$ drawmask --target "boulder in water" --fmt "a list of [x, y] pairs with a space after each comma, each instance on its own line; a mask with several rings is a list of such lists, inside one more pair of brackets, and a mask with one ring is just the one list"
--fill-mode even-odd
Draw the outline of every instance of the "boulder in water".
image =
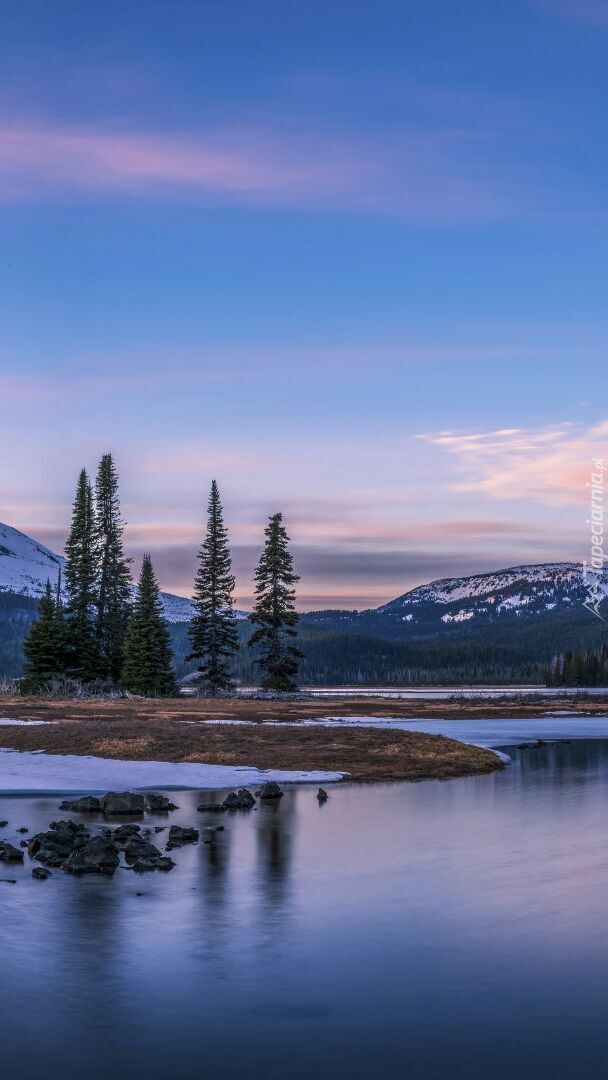
[[240, 788], [237, 792], [230, 793], [223, 802], [223, 806], [225, 810], [249, 810], [253, 808], [255, 804], [255, 799], [251, 792], [244, 788]]
[[144, 795], [146, 809], [150, 812], [170, 812], [179, 808], [165, 796], [161, 794], [152, 792]]
[[171, 850], [176, 847], [180, 847], [186, 844], [195, 843], [199, 842], [199, 830], [189, 827], [171, 826], [169, 830], [168, 842], [166, 846], [166, 850]]
[[113, 874], [119, 863], [119, 853], [117, 848], [109, 839], [99, 836], [93, 838], [83, 847], [73, 851], [64, 864], [64, 869], [71, 873], [77, 874], [96, 873]]
[[276, 781], [269, 781], [264, 783], [261, 789], [256, 793], [261, 799], [268, 800], [277, 800], [283, 797], [283, 792]]
[[0, 841], [0, 861], [5, 862], [14, 862], [23, 861], [24, 854], [23, 851], [15, 847], [7, 841]]
[[108, 792], [99, 799], [101, 809], [104, 814], [113, 814], [120, 815], [124, 814], [135, 815], [140, 815], [144, 813], [145, 806], [143, 794], [129, 792]]
[[74, 800], [65, 800], [60, 803], [59, 810], [68, 810], [80, 812], [99, 812], [101, 807], [99, 798], [92, 796], [84, 796]]

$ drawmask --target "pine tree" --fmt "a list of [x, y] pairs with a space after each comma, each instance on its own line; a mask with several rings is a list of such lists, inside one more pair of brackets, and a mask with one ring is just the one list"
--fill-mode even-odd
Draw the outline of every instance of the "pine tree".
[[69, 674], [88, 681], [97, 675], [99, 662], [94, 623], [94, 607], [97, 598], [96, 583], [96, 560], [94, 518], [91, 486], [85, 469], [81, 469], [73, 507], [71, 527], [65, 547], [66, 558], [65, 571], [66, 606], [66, 668]]
[[124, 661], [121, 676], [122, 685], [132, 692], [152, 697], [170, 696], [178, 692], [176, 681], [172, 665], [172, 653], [168, 628], [163, 616], [163, 609], [150, 556], [144, 554], [137, 596], [127, 626], [124, 643]]
[[115, 682], [119, 680], [123, 662], [124, 637], [129, 616], [132, 587], [129, 566], [130, 560], [125, 557], [123, 547], [123, 524], [120, 511], [118, 492], [118, 476], [110, 453], [101, 458], [95, 485], [95, 536], [98, 567], [96, 637], [100, 657], [101, 673]]
[[295, 585], [299, 578], [293, 571], [293, 559], [288, 547], [289, 538], [282, 523], [282, 513], [271, 515], [265, 531], [265, 545], [255, 573], [256, 604], [250, 619], [257, 627], [249, 641], [249, 645], [261, 648], [258, 663], [265, 675], [261, 684], [263, 688], [286, 692], [297, 690], [296, 678], [302, 653], [291, 641], [297, 634], [298, 615], [295, 610]]
[[37, 693], [53, 679], [61, 676], [64, 670], [65, 628], [60, 601], [55, 597], [49, 580], [39, 604], [38, 618], [32, 626], [23, 644], [23, 649], [26, 659], [21, 687], [23, 693]]
[[213, 695], [232, 689], [231, 662], [238, 649], [238, 636], [233, 607], [233, 594], [235, 583], [231, 570], [231, 562], [218, 487], [215, 479], [211, 485], [208, 506], [208, 517], [206, 535], [199, 553], [199, 565], [194, 585], [194, 600], [196, 613], [189, 627], [191, 650], [188, 660], [198, 660], [201, 682], [206, 690]]

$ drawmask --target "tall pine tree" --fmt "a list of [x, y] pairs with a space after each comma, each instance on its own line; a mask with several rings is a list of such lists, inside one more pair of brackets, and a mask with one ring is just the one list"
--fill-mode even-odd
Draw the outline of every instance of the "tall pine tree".
[[152, 697], [170, 696], [178, 692], [176, 681], [172, 665], [172, 653], [168, 628], [163, 616], [163, 609], [150, 556], [144, 555], [137, 596], [127, 626], [124, 644], [124, 660], [121, 678], [122, 685], [132, 692]]
[[289, 538], [282, 522], [282, 513], [271, 515], [265, 531], [266, 540], [255, 574], [256, 603], [249, 620], [258, 626], [249, 640], [249, 645], [259, 647], [258, 663], [264, 675], [261, 685], [265, 688], [285, 692], [297, 691], [297, 677], [300, 659], [304, 655], [292, 642], [297, 633], [298, 616], [295, 610], [295, 585], [300, 577], [293, 572], [293, 559], [288, 547]]
[[98, 673], [99, 662], [94, 621], [94, 608], [97, 598], [97, 584], [95, 526], [91, 485], [85, 469], [81, 469], [79, 476], [73, 508], [70, 532], [65, 546], [66, 562], [65, 566], [66, 618], [66, 669], [68, 674], [86, 681], [95, 677]]
[[199, 564], [194, 586], [194, 600], [196, 613], [189, 627], [191, 650], [189, 660], [198, 660], [201, 686], [213, 696], [233, 688], [232, 673], [232, 659], [238, 648], [238, 637], [233, 605], [233, 594], [235, 582], [231, 569], [231, 560], [218, 487], [215, 479], [211, 485], [208, 506], [208, 517], [206, 535], [199, 553]]
[[101, 459], [95, 484], [95, 536], [98, 567], [96, 636], [100, 659], [101, 674], [117, 682], [122, 671], [124, 638], [129, 617], [132, 587], [129, 566], [130, 561], [125, 557], [123, 547], [123, 524], [120, 511], [118, 491], [118, 476], [111, 454], [105, 454]]
[[38, 617], [32, 626], [23, 644], [25, 659], [24, 671], [21, 683], [22, 693], [37, 693], [55, 678], [63, 675], [65, 659], [65, 626], [59, 596], [55, 597], [49, 580], [39, 605]]

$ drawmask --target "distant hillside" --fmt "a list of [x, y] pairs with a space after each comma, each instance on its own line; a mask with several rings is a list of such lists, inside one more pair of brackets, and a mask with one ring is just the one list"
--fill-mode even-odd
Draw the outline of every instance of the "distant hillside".
[[[303, 684], [386, 683], [544, 682], [551, 658], [572, 649], [596, 648], [606, 641], [607, 625], [583, 608], [585, 584], [582, 568], [572, 562], [520, 566], [468, 577], [443, 579], [418, 587], [377, 608], [360, 612], [331, 610], [306, 613], [300, 619], [300, 644], [306, 656], [300, 674]], [[0, 674], [17, 673], [22, 663], [21, 642], [36, 613], [37, 601], [48, 579], [55, 583], [63, 558], [8, 525], [0, 525]], [[164, 615], [171, 624], [177, 671], [180, 676], [193, 669], [185, 660], [189, 650], [187, 624], [192, 614], [192, 601], [163, 592]], [[235, 673], [242, 683], [255, 683], [257, 676], [253, 655], [245, 645], [251, 629], [244, 612], [239, 612], [241, 648]], [[602, 581], [604, 615], [608, 618], [608, 572]]]

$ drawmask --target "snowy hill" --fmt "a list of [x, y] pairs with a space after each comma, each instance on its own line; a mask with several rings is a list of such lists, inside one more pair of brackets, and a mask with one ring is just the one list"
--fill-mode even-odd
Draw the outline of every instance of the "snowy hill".
[[[441, 579], [416, 588], [375, 610], [376, 615], [385, 614], [413, 622], [422, 617], [426, 622], [433, 615], [447, 623], [498, 616], [507, 612], [540, 615], [569, 605], [580, 604], [585, 597], [586, 585], [583, 568], [576, 563], [548, 563], [535, 565], [523, 565], [490, 573], [461, 578]], [[604, 596], [608, 596], [608, 569], [602, 574], [601, 589]]]
[[[377, 608], [359, 612], [339, 611], [310, 612], [303, 620], [325, 630], [366, 634], [393, 640], [408, 641], [458, 635], [462, 638], [489, 628], [507, 631], [534, 620], [550, 626], [556, 619], [583, 616], [593, 621], [594, 616], [582, 606], [587, 594], [587, 584], [582, 566], [574, 563], [545, 563], [519, 566], [493, 572], [465, 577], [441, 579], [418, 587]], [[608, 570], [604, 570], [600, 582], [600, 592], [603, 596], [603, 608], [608, 606]]]
[[[13, 528], [0, 523], [0, 593], [13, 593], [35, 598], [41, 597], [48, 579], [55, 586], [60, 569], [63, 571], [64, 559], [29, 537]], [[193, 608], [192, 600], [168, 593], [160, 593], [163, 605], [165, 617], [170, 623], [180, 623], [187, 622], [192, 618]]]

